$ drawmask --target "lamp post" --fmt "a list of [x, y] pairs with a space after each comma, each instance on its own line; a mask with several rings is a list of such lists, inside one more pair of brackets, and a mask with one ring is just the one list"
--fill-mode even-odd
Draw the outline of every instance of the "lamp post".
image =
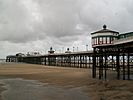
[[88, 45], [86, 45], [86, 51], [88, 51]]
[[74, 51], [74, 46], [73, 48], [73, 53]]
[[64, 47], [62, 47], [62, 53], [64, 53]]

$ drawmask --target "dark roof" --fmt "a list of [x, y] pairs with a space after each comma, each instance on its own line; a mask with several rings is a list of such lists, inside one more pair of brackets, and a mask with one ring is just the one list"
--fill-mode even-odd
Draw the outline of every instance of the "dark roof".
[[9, 55], [6, 57], [16, 57], [16, 55]]
[[115, 33], [119, 33], [119, 32], [107, 29], [105, 24], [104, 26], [103, 24], [103, 29], [92, 33], [90, 34], [101, 33], [105, 33], [110, 32]]

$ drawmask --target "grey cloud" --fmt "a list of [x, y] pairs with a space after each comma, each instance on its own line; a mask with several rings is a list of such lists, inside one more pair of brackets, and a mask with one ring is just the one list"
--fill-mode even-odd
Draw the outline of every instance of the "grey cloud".
[[[0, 45], [4, 42], [6, 46], [2, 47], [4, 52], [4, 49], [14, 52], [17, 51], [16, 49], [10, 50], [10, 47], [15, 46], [13, 47], [19, 48], [20, 45], [21, 49], [23, 49], [18, 51], [25, 51], [25, 48], [30, 50], [38, 48], [43, 50], [45, 49], [49, 49], [49, 46], [55, 46], [55, 48], [66, 47], [71, 47], [75, 45], [83, 46], [87, 44], [89, 44], [90, 49], [91, 47], [91, 38], [89, 33], [90, 33], [99, 29], [101, 29], [103, 24], [107, 24], [108, 28], [118, 31], [123, 32], [132, 31], [133, 21], [132, 19], [133, 15], [133, 5], [132, 7], [133, 1], [131, 0], [0, 0], [0, 41], [4, 41], [0, 43]], [[9, 44], [5, 43], [9, 41]]]
[[107, 0], [99, 1], [99, 2], [96, 0], [91, 0], [83, 7], [84, 8], [80, 10], [80, 18], [84, 24], [88, 25], [90, 27], [90, 31], [93, 31], [98, 29], [104, 24], [106, 24], [110, 27], [108, 28], [116, 29], [121, 32], [123, 32], [133, 29], [131, 28], [132, 26], [132, 20], [130, 20], [132, 16], [131, 14], [133, 13], [132, 11], [130, 12], [126, 9], [132, 9], [131, 3], [132, 4], [131, 0], [126, 0], [128, 1], [122, 0], [109, 0], [111, 1]]
[[[127, 20], [132, 17], [132, 1], [130, 0], [126, 2], [126, 5], [124, 0], [119, 1], [121, 0], [116, 1], [114, 0], [110, 1], [106, 0], [101, 1], [95, 0], [75, 0], [35, 0], [22, 0], [26, 2], [23, 3], [19, 0], [0, 0], [1, 2], [0, 11], [1, 9], [0, 20], [0, 40], [2, 41], [21, 42], [25, 42], [39, 40], [43, 40], [47, 36], [58, 38], [60, 37], [61, 38], [65, 37], [70, 36], [70, 35], [74, 37], [78, 35], [79, 35], [85, 31], [90, 31], [95, 30], [99, 28], [104, 24], [109, 24], [109, 26], [113, 28], [117, 28], [121, 31], [127, 30], [131, 30], [131, 25], [132, 21]], [[88, 26], [87, 28], [83, 27], [82, 26], [83, 30], [79, 30], [75, 27], [80, 24], [84, 26]], [[29, 6], [29, 11], [27, 11], [27, 6]], [[37, 18], [42, 20], [39, 21], [35, 19], [37, 19]], [[30, 3], [34, 3], [32, 4], [30, 5]], [[129, 26], [128, 28], [125, 26]]]
[[[2, 2], [1, 6], [2, 5], [1, 9], [3, 12], [0, 16], [4, 23], [1, 23], [1, 27], [2, 25], [0, 32], [2, 33], [1, 36], [0, 40], [4, 41], [19, 42], [24, 42], [33, 41], [39, 39], [45, 39], [45, 36], [64, 37], [64, 36], [75, 35], [79, 34], [76, 29], [76, 25], [78, 24], [78, 18], [76, 8], [74, 5], [75, 1], [73, 0], [72, 1], [68, 0], [59, 0], [48, 2], [50, 1], [44, 0], [43, 3], [37, 2], [35, 0], [35, 3], [41, 7], [37, 8], [35, 8], [40, 10], [40, 16], [42, 17], [42, 21], [41, 22], [31, 21], [32, 20], [32, 16], [26, 11], [27, 9], [18, 2], [16, 0], [12, 0], [12, 2], [6, 2], [10, 0], [1, 0]], [[34, 8], [29, 8], [32, 9]], [[35, 13], [37, 12], [32, 12]], [[21, 0], [17, 0], [19, 1]], [[31, 1], [33, 0], [29, 0]]]

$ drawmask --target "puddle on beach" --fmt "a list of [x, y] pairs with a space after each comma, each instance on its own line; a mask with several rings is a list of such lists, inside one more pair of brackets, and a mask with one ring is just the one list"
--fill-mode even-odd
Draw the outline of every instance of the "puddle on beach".
[[60, 87], [47, 84], [41, 83], [37, 81], [31, 80], [26, 80], [19, 78], [16, 78], [12, 79], [0, 79], [0, 83], [3, 83], [5, 88], [8, 89], [3, 92], [2, 93], [2, 100], [90, 100], [90, 98], [84, 93], [83, 93], [81, 88], [70, 88], [72, 89], [68, 88]]

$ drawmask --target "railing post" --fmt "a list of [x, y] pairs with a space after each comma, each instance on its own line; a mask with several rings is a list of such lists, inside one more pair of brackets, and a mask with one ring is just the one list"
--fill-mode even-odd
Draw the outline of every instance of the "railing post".
[[96, 48], [94, 48], [93, 53], [93, 60], [92, 73], [92, 77], [95, 78], [96, 78]]

